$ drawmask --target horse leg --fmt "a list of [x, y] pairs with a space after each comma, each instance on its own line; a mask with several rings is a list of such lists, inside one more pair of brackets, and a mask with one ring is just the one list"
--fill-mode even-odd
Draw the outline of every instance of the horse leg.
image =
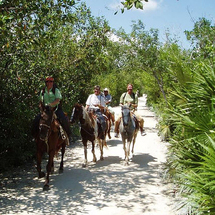
[[99, 139], [100, 155], [100, 160], [104, 160], [103, 153], [103, 148], [105, 141], [106, 140], [103, 140]]
[[59, 171], [59, 173], [62, 173], [63, 171], [63, 160], [65, 152], [65, 144], [66, 146], [65, 142], [65, 140], [62, 145], [61, 152], [61, 161]]
[[37, 151], [37, 157], [36, 155], [37, 159], [37, 165], [38, 177], [41, 178], [45, 176], [45, 173], [41, 171], [41, 167], [42, 155], [43, 155], [42, 151], [38, 150]]
[[113, 113], [112, 115], [112, 122], [113, 126], [115, 122], [115, 117]]
[[51, 169], [50, 173], [53, 174], [54, 172], [54, 162], [52, 162]]
[[133, 139], [132, 152], [131, 150], [132, 154], [132, 158], [133, 157], [134, 151], [134, 147], [136, 140], [137, 135], [137, 131], [136, 130], [133, 138]]
[[129, 151], [130, 147], [129, 146], [129, 142], [125, 140], [124, 144], [125, 158], [125, 165], [128, 165], [129, 163]]
[[111, 132], [111, 121], [110, 120], [106, 123], [108, 123], [108, 127], [107, 131], [109, 139], [111, 139], [110, 130]]
[[49, 153], [49, 158], [47, 166], [46, 165], [47, 174], [45, 182], [43, 189], [45, 191], [49, 190], [49, 177], [51, 170], [51, 169], [53, 165], [54, 153], [55, 153], [54, 150], [51, 150]]
[[127, 150], [128, 162], [131, 158], [130, 157], [130, 151], [131, 141], [129, 141], [131, 140], [127, 141]]
[[84, 163], [83, 162], [82, 167], [86, 167], [87, 165], [87, 161], [88, 163], [87, 158], [87, 140], [82, 140], [84, 147], [84, 158], [85, 156]]
[[95, 153], [95, 143], [96, 142], [92, 141], [92, 150], [93, 158], [93, 162], [96, 162], [97, 160]]
[[123, 139], [122, 142], [123, 140], [123, 147], [125, 155], [125, 158], [124, 158], [127, 163], [128, 158], [127, 153], [126, 142], [127, 141]]

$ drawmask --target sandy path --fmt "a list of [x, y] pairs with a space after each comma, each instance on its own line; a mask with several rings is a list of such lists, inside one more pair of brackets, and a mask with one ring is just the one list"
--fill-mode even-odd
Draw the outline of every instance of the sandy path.
[[[54, 173], [51, 177], [51, 189], [47, 192], [43, 192], [42, 187], [45, 179], [38, 179], [36, 170], [32, 166], [25, 169], [18, 169], [23, 175], [15, 173], [11, 177], [1, 176], [0, 189], [0, 214], [47, 214], [102, 215], [113, 215], [111, 214], [123, 215], [127, 214], [132, 215], [174, 215], [177, 213], [173, 211], [173, 199], [170, 195], [169, 186], [162, 182], [162, 174], [163, 176], [162, 163], [165, 161], [166, 143], [161, 142], [157, 134], [156, 126], [157, 122], [153, 113], [145, 105], [145, 97], [139, 98], [139, 111], [145, 120], [145, 126], [147, 135], [143, 137], [138, 133], [135, 149], [135, 154], [129, 166], [125, 166], [123, 161], [124, 155], [121, 138], [113, 138], [107, 142], [108, 148], [104, 148], [104, 161], [98, 161], [95, 165], [92, 161], [91, 146], [89, 143], [88, 157], [90, 162], [88, 168], [82, 168], [83, 156], [83, 149], [82, 144], [78, 142], [67, 148], [65, 155], [65, 166], [63, 174]], [[114, 108], [117, 116], [120, 110], [119, 106]], [[59, 160], [55, 160], [56, 171], [59, 164]], [[99, 159], [99, 149], [96, 148], [97, 159]]]

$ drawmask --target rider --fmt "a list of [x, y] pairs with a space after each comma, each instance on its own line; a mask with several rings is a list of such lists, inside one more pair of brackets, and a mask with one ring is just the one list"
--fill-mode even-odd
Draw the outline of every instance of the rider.
[[103, 132], [105, 128], [105, 119], [103, 115], [102, 114], [103, 111], [105, 106], [105, 101], [104, 97], [101, 93], [100, 91], [100, 87], [101, 86], [98, 85], [94, 86], [94, 94], [90, 94], [87, 99], [85, 109], [88, 111], [92, 111], [96, 114], [97, 118], [100, 122], [102, 126]]
[[115, 114], [113, 110], [112, 109], [111, 105], [110, 104], [112, 101], [112, 97], [109, 93], [108, 87], [107, 89], [106, 87], [103, 91], [103, 93], [105, 101], [106, 106], [112, 115], [114, 115]]
[[112, 102], [112, 97], [109, 93], [108, 87], [107, 89], [106, 87], [103, 91], [104, 95], [105, 103], [107, 107], [109, 107], [111, 102]]
[[[120, 104], [123, 105], [128, 105], [130, 109], [134, 115], [137, 120], [138, 121], [142, 137], [143, 136], [147, 135], [146, 134], [143, 129], [144, 121], [143, 119], [136, 111], [138, 104], [138, 98], [133, 92], [133, 86], [132, 84], [128, 84], [127, 87], [127, 92], [123, 93], [120, 98]], [[114, 131], [115, 133], [115, 137], [119, 138], [119, 126], [121, 119], [122, 116], [121, 113], [115, 122], [115, 127]]]
[[[60, 102], [62, 100], [62, 96], [60, 90], [59, 90], [54, 82], [54, 78], [50, 76], [47, 76], [45, 80], [45, 84], [46, 86], [41, 90], [39, 98], [40, 98], [40, 102], [42, 102], [45, 106], [56, 107], [55, 112], [56, 115], [59, 121], [63, 128], [66, 132], [68, 136], [69, 139], [71, 134], [70, 127], [70, 125], [68, 120], [65, 115], [62, 109]], [[39, 122], [41, 117], [40, 113], [35, 119], [34, 121], [34, 125], [37, 127], [34, 129], [38, 129], [39, 127]]]

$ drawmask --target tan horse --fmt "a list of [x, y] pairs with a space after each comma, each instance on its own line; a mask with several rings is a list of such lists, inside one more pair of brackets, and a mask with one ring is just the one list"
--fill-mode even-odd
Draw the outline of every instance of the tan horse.
[[138, 124], [134, 117], [132, 115], [128, 107], [125, 105], [126, 106], [121, 106], [122, 110], [122, 116], [119, 129], [122, 138], [124, 153], [125, 151], [125, 160], [126, 164], [129, 164], [130, 156], [130, 150], [131, 142], [133, 142], [132, 149], [131, 148], [132, 156], [133, 156], [134, 151], [134, 147], [138, 130], [139, 129]]

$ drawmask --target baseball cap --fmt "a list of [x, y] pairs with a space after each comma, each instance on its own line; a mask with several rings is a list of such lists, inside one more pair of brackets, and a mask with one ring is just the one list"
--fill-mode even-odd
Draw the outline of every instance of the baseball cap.
[[46, 81], [54, 81], [54, 78], [50, 76], [47, 76], [45, 80]]

